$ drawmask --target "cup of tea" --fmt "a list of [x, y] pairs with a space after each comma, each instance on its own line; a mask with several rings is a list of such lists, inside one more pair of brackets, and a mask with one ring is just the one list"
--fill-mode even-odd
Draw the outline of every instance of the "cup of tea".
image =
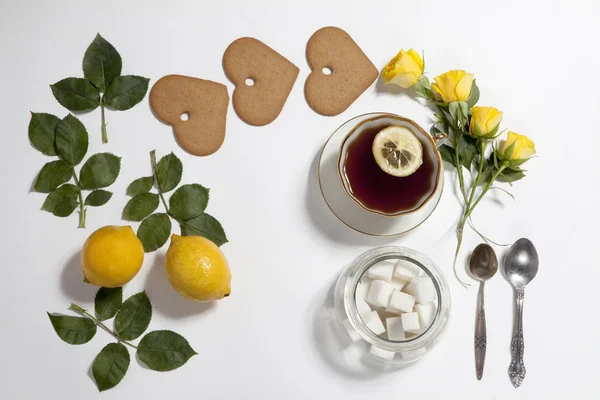
[[[393, 114], [382, 113], [361, 121], [352, 129], [341, 142], [337, 163], [338, 175], [346, 195], [367, 212], [390, 218], [406, 218], [411, 220], [411, 225], [419, 224], [426, 219], [437, 205], [443, 189], [443, 163], [437, 147], [447, 135], [441, 134], [433, 137], [412, 120]], [[392, 126], [405, 127], [416, 136], [422, 146], [422, 163], [412, 175], [401, 177], [391, 175], [381, 169], [374, 157], [372, 147], [376, 135], [383, 129]]]

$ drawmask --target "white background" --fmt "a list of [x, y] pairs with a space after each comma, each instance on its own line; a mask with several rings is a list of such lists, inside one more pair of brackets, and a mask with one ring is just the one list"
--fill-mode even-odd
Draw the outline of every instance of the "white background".
[[[0, 324], [2, 397], [7, 399], [54, 398], [175, 398], [183, 396], [204, 399], [359, 399], [363, 398], [476, 399], [599, 399], [598, 372], [600, 320], [597, 316], [598, 248], [598, 129], [600, 56], [595, 42], [599, 36], [600, 3], [593, 1], [386, 1], [374, 2], [352, 1], [224, 1], [212, 2], [152, 1], [0, 1], [0, 86], [2, 193]], [[317, 186], [316, 162], [320, 149], [331, 132], [345, 120], [368, 111], [391, 111], [411, 118], [429, 128], [431, 111], [404, 94], [384, 92], [380, 84], [374, 85], [345, 112], [335, 117], [321, 117], [306, 105], [302, 88], [309, 70], [304, 57], [306, 41], [315, 30], [328, 25], [338, 26], [350, 33], [379, 69], [402, 47], [424, 49], [429, 76], [460, 67], [474, 73], [481, 90], [481, 104], [497, 106], [505, 113], [503, 126], [533, 138], [540, 156], [527, 164], [528, 177], [510, 188], [517, 201], [496, 190], [473, 215], [477, 227], [502, 244], [527, 236], [538, 246], [541, 263], [538, 276], [526, 290], [525, 329], [527, 376], [521, 388], [513, 389], [507, 375], [512, 317], [512, 292], [499, 273], [487, 286], [488, 350], [484, 380], [476, 382], [473, 361], [473, 335], [476, 289], [463, 290], [452, 276], [453, 232], [460, 210], [450, 171], [441, 203], [430, 219], [410, 235], [386, 240], [362, 236], [343, 225], [328, 211]], [[64, 116], [68, 112], [55, 101], [48, 85], [68, 76], [82, 76], [81, 61], [86, 48], [98, 31], [114, 45], [123, 57], [123, 73], [151, 77], [151, 84], [166, 74], [178, 73], [222, 82], [232, 89], [221, 68], [222, 53], [230, 42], [241, 36], [257, 37], [298, 65], [301, 73], [278, 120], [265, 127], [248, 127], [229, 108], [226, 140], [220, 151], [206, 158], [193, 157], [177, 146], [170, 128], [154, 118], [146, 100], [127, 113], [107, 112], [109, 144], [101, 145], [99, 110], [80, 116], [90, 133], [90, 154], [107, 150], [123, 157], [121, 176], [110, 189], [116, 193], [106, 206], [88, 211], [87, 230], [77, 230], [77, 214], [62, 220], [40, 210], [45, 195], [29, 191], [46, 158], [31, 147], [26, 135], [31, 110]], [[126, 201], [125, 188], [133, 179], [150, 173], [148, 152], [154, 148], [160, 156], [174, 151], [184, 162], [184, 183], [198, 182], [212, 189], [208, 211], [222, 221], [231, 242], [223, 246], [233, 272], [233, 296], [215, 305], [191, 304], [170, 288], [162, 268], [163, 249], [147, 256], [140, 274], [124, 289], [127, 296], [146, 289], [155, 309], [150, 329], [172, 329], [186, 336], [199, 354], [175, 372], [159, 373], [144, 369], [134, 358], [121, 385], [100, 395], [87, 372], [96, 354], [111, 338], [101, 330], [88, 345], [68, 346], [55, 335], [45, 312], [65, 312], [71, 301], [91, 308], [96, 288], [82, 284], [77, 252], [91, 231], [108, 224], [127, 224], [119, 218]], [[447, 274], [453, 297], [453, 318], [445, 339], [421, 362], [400, 372], [373, 376], [348, 375], [327, 353], [319, 317], [329, 304], [326, 295], [339, 271], [364, 250], [390, 243], [412, 247], [430, 256]], [[461, 259], [481, 240], [468, 229]]]

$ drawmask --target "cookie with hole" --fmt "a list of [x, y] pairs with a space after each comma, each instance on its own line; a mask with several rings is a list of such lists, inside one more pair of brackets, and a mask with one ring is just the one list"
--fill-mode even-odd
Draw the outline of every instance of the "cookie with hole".
[[193, 155], [206, 156], [215, 153], [223, 144], [226, 132], [226, 120], [229, 98], [226, 86], [220, 83], [182, 75], [168, 75], [159, 79], [153, 86], [150, 92], [150, 104], [157, 118], [167, 124], [172, 125], [176, 139], [182, 148]]
[[322, 28], [315, 32], [308, 41], [306, 49], [306, 55], [311, 71], [306, 80], [304, 89], [306, 100], [310, 107], [319, 114], [327, 116], [335, 116], [346, 110], [378, 77], [378, 70], [349, 34], [339, 28], [330, 26]]
[[223, 67], [228, 79], [236, 86], [232, 95], [232, 103], [235, 110], [240, 119], [253, 126], [264, 126], [274, 121], [280, 115], [299, 73], [298, 67], [274, 50], [259, 40], [248, 37], [243, 37], [232, 42], [225, 51], [223, 57]]

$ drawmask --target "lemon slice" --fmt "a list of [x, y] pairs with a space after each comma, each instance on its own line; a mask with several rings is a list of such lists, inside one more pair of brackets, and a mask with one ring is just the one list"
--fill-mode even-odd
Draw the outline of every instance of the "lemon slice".
[[401, 177], [405, 177], [414, 173], [421, 165], [423, 161], [423, 153], [422, 146], [415, 134], [405, 127], [397, 126], [390, 126], [380, 131], [376, 136], [373, 142], [372, 149], [373, 154], [377, 163], [381, 169], [392, 176]]

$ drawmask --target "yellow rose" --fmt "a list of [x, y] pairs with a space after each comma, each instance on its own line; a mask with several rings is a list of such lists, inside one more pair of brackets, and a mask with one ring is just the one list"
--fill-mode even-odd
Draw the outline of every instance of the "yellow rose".
[[435, 96], [438, 101], [443, 100], [443, 102], [448, 103], [456, 101], [466, 101], [470, 96], [474, 75], [461, 70], [451, 70], [434, 78], [434, 82], [431, 87], [432, 90]]
[[469, 130], [471, 134], [476, 137], [479, 136], [484, 136], [496, 131], [504, 114], [494, 107], [485, 107], [475, 106], [471, 108], [472, 114]]
[[406, 51], [402, 50], [382, 69], [382, 76], [386, 84], [391, 83], [396, 84], [404, 88], [409, 88], [416, 84], [419, 77], [423, 74], [424, 62], [418, 53], [413, 49]]
[[503, 160], [511, 161], [518, 160], [525, 160], [536, 154], [534, 142], [529, 139], [528, 137], [509, 131], [506, 140], [501, 142], [498, 149], [499, 157]]

